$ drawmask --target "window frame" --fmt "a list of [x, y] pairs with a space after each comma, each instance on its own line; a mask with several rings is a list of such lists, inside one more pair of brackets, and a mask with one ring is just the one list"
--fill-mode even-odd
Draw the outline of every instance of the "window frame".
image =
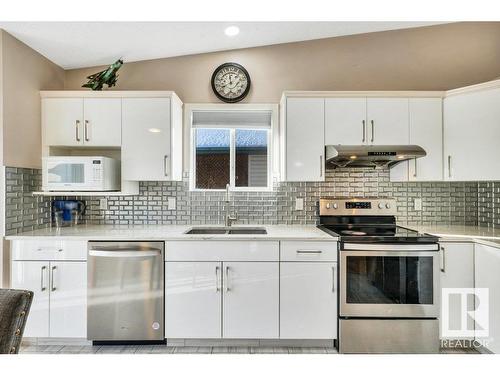
[[187, 138], [189, 141], [189, 157], [190, 161], [189, 166], [189, 185], [190, 191], [201, 192], [218, 192], [225, 191], [225, 189], [204, 189], [196, 188], [196, 127], [192, 126], [193, 117], [192, 113], [200, 110], [227, 111], [271, 111], [271, 128], [248, 127], [239, 129], [258, 130], [267, 130], [267, 186], [255, 187], [239, 187], [235, 186], [236, 167], [236, 150], [235, 139], [237, 126], [233, 127], [227, 127], [221, 126], [220, 129], [229, 129], [230, 133], [230, 191], [241, 192], [269, 192], [273, 190], [274, 170], [275, 165], [274, 160], [275, 143], [277, 139], [276, 129], [278, 125], [277, 116], [277, 105], [271, 104], [260, 104], [256, 105], [250, 104], [229, 105], [223, 104], [211, 104], [187, 105], [185, 109], [188, 123], [186, 128], [189, 132]]

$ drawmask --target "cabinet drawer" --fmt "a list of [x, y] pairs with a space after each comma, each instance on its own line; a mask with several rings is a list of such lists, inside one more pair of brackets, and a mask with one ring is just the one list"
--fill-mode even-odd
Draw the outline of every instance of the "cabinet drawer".
[[337, 261], [337, 242], [331, 241], [281, 241], [281, 261], [322, 261], [333, 262]]
[[275, 241], [208, 241], [174, 241], [166, 242], [166, 261], [279, 261], [279, 242]]
[[52, 239], [48, 240], [40, 240], [31, 239], [27, 240], [16, 240], [12, 241], [12, 260], [87, 260], [87, 241], [65, 240], [56, 240]]

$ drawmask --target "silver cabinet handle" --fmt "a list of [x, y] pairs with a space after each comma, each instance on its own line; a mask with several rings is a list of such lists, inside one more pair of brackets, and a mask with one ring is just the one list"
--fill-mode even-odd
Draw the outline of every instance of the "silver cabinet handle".
[[225, 272], [225, 278], [226, 292], [228, 292], [232, 289], [229, 288], [229, 268], [231, 267], [227, 266], [226, 265]]
[[127, 250], [122, 251], [104, 250], [89, 250], [88, 255], [91, 256], [96, 257], [119, 258], [137, 258], [154, 257], [160, 254], [160, 250], [140, 250], [142, 251], [135, 250], [125, 251]]
[[84, 137], [86, 142], [89, 142], [90, 140], [89, 136], [88, 135], [88, 128], [89, 122], [90, 121], [86, 120], [84, 122]]
[[297, 250], [296, 253], [299, 254], [320, 254], [323, 252], [320, 250]]
[[374, 140], [374, 120], [371, 120], [371, 125], [372, 129], [371, 134], [371, 142], [375, 141]]
[[331, 267], [332, 271], [332, 293], [335, 293], [335, 266], [333, 266]]
[[440, 248], [442, 252], [442, 265], [441, 269], [440, 269], [442, 273], [445, 273], [445, 249], [442, 245], [441, 248]]
[[55, 271], [57, 268], [56, 266], [52, 266], [51, 271], [51, 291], [55, 291], [57, 288], [56, 289], [55, 278]]
[[450, 179], [452, 177], [451, 166], [451, 155], [448, 155], [448, 175]]
[[364, 120], [362, 120], [362, 143], [364, 143], [366, 138], [366, 121]]
[[164, 175], [167, 176], [168, 176], [168, 155], [165, 155], [164, 158]]
[[323, 155], [320, 155], [320, 177], [323, 177]]
[[220, 292], [219, 281], [219, 273], [220, 267], [218, 266], [216, 266], [215, 271], [216, 287], [216, 292]]
[[417, 175], [417, 158], [414, 158], [414, 172], [413, 177], [415, 177], [416, 179]]
[[41, 269], [41, 291], [45, 291], [46, 289], [44, 278], [44, 274], [46, 270], [47, 267], [46, 266], [42, 266]]
[[80, 121], [78, 120], [76, 120], [75, 125], [75, 134], [76, 132], [75, 137], [77, 142], [80, 142], [81, 140], [79, 134], [79, 129]]

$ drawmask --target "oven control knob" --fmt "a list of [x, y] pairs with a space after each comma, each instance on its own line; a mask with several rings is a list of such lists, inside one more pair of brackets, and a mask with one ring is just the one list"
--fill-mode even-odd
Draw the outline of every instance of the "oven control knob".
[[379, 209], [383, 209], [384, 208], [384, 204], [383, 203], [379, 203], [378, 206]]
[[392, 206], [388, 203], [386, 203], [385, 207], [388, 209], [392, 208], [390, 207]]
[[336, 203], [334, 203], [333, 206], [334, 209], [337, 209], [338, 208], [338, 204]]
[[327, 203], [326, 206], [327, 209], [330, 209], [331, 207], [330, 203]]

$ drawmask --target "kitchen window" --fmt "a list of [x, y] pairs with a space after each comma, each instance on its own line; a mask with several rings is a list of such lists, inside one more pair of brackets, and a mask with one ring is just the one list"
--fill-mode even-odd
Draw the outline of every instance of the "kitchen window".
[[192, 143], [191, 190], [222, 190], [229, 184], [231, 190], [252, 191], [266, 191], [272, 188], [271, 148], [272, 138], [272, 112], [268, 110], [234, 110], [208, 111], [192, 111], [191, 137]]

